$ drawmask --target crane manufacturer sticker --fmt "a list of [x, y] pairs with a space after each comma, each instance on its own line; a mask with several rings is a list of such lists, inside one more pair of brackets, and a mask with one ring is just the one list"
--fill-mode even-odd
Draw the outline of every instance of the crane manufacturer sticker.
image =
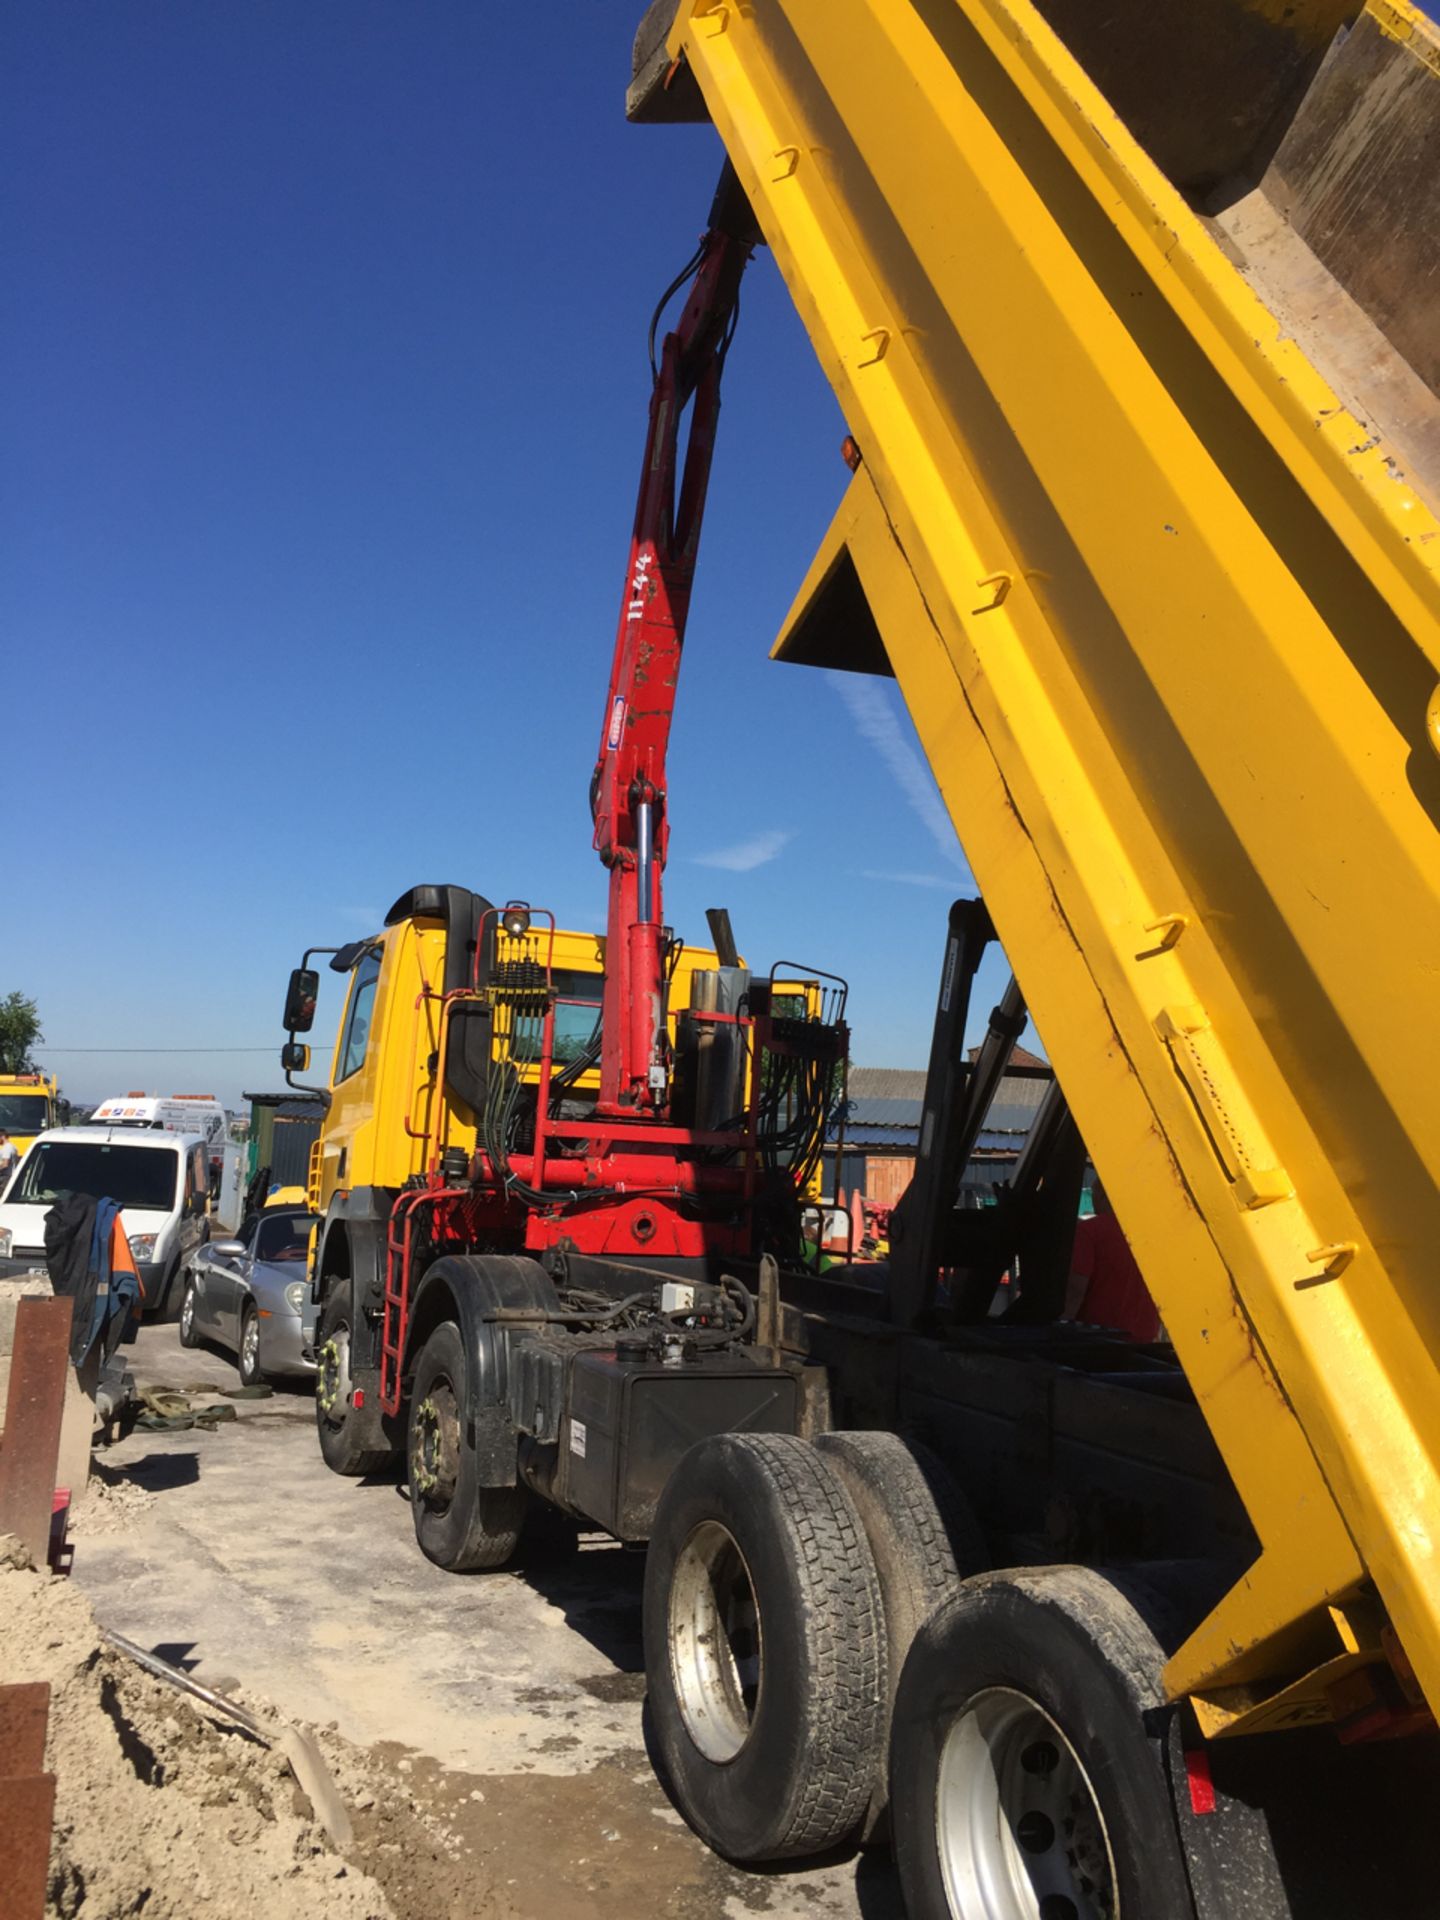
[[613, 751], [617, 749], [620, 741], [626, 708], [626, 701], [624, 695], [617, 695], [613, 701], [606, 743], [608, 751]]
[[573, 1454], [582, 1459], [586, 1456], [587, 1436], [587, 1429], [584, 1423], [572, 1419], [570, 1426], [570, 1450]]

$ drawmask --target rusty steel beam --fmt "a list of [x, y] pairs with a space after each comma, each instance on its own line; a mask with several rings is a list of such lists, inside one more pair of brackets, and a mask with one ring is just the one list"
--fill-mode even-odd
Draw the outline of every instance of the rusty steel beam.
[[0, 1531], [12, 1533], [22, 1542], [38, 1569], [48, 1563], [57, 1466], [69, 1363], [69, 1348], [73, 1303], [69, 1297], [21, 1299], [17, 1304], [12, 1359], [4, 1432], [0, 1440]]
[[44, 1920], [55, 1793], [55, 1777], [43, 1771], [50, 1687], [42, 1681], [0, 1688], [0, 1804], [5, 1809], [0, 1824], [0, 1908], [6, 1920]]

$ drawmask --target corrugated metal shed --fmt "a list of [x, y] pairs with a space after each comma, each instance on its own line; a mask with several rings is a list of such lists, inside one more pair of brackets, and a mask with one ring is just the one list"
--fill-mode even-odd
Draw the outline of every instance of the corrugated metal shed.
[[[827, 1177], [832, 1188], [858, 1189], [872, 1199], [889, 1205], [898, 1200], [912, 1174], [919, 1141], [926, 1073], [917, 1069], [855, 1067], [849, 1073], [843, 1112], [843, 1150], [840, 1167], [833, 1164], [842, 1133], [842, 1113], [838, 1109], [828, 1131]], [[1052, 1079], [1047, 1065], [1025, 1049], [1015, 1047], [960, 1185], [987, 1196], [997, 1180], [1008, 1179]]]
[[[860, 1070], [850, 1076], [850, 1096], [844, 1104], [844, 1129], [846, 1145], [887, 1145], [898, 1151], [913, 1152], [917, 1144], [922, 1112], [922, 1098], [886, 1095], [857, 1090], [857, 1078], [865, 1088], [890, 1070]], [[1002, 1080], [976, 1148], [980, 1151], [1015, 1152], [1023, 1144], [1045, 1093], [1049, 1080], [1006, 1075]], [[895, 1082], [917, 1078], [923, 1088], [924, 1074], [912, 1075], [907, 1070], [893, 1070]], [[838, 1133], [838, 1112], [830, 1134]]]

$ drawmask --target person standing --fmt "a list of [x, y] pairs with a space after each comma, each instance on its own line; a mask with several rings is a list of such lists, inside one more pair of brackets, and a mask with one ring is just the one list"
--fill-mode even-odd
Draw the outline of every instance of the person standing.
[[0, 1194], [4, 1191], [19, 1159], [18, 1151], [5, 1129], [0, 1128]]

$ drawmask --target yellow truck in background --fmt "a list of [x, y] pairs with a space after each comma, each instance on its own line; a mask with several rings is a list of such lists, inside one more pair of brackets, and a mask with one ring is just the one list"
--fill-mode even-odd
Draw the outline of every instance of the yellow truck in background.
[[61, 1123], [61, 1102], [58, 1081], [54, 1076], [38, 1070], [21, 1073], [0, 1073], [0, 1127], [8, 1133], [11, 1143], [22, 1156], [37, 1135]]

